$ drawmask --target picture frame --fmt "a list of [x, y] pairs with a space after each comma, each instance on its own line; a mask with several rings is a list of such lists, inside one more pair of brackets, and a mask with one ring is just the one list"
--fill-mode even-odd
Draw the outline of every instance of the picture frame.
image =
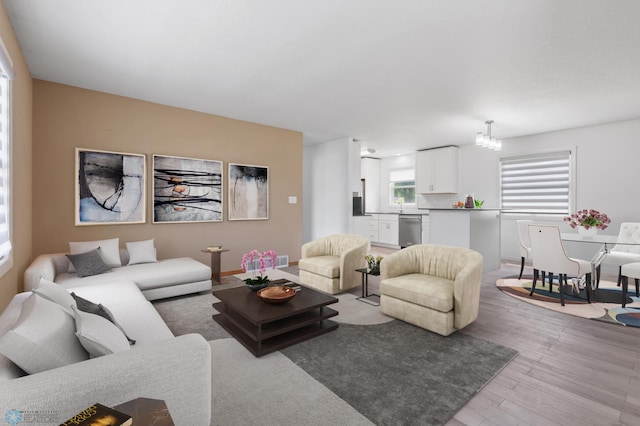
[[223, 222], [223, 162], [218, 160], [201, 159], [153, 154], [153, 224], [167, 223]]
[[75, 153], [75, 226], [123, 224], [135, 224], [146, 223], [146, 158], [145, 154], [139, 154], [76, 148]]
[[243, 220], [265, 220], [269, 219], [269, 166], [249, 165], [234, 163], [228, 163], [228, 221]]

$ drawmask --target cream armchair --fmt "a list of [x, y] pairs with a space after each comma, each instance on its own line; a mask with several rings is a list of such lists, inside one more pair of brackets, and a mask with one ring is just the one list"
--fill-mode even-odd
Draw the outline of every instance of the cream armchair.
[[360, 274], [354, 270], [366, 267], [365, 255], [369, 244], [368, 239], [362, 236], [347, 234], [338, 234], [322, 238], [303, 244], [301, 252], [301, 258], [298, 263], [300, 283], [327, 293], [334, 294], [346, 291], [360, 284]]
[[445, 336], [449, 335], [473, 322], [478, 316], [480, 292], [483, 264], [483, 257], [477, 252], [466, 248], [434, 245], [413, 245], [385, 257], [380, 263], [381, 273], [380, 291], [381, 297], [381, 312], [385, 314]]

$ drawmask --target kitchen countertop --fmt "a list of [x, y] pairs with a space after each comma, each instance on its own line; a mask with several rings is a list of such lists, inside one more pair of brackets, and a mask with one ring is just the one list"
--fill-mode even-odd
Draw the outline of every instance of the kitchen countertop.
[[491, 211], [499, 211], [502, 209], [496, 208], [485, 208], [487, 207], [479, 208], [454, 208], [450, 207], [448, 208], [421, 208], [416, 211], [392, 212], [368, 212], [364, 215], [383, 214], [410, 215], [424, 215], [429, 214], [429, 211]]
[[381, 214], [402, 215], [417, 215], [428, 214], [428, 210], [427, 212], [423, 211], [407, 211], [399, 212], [395, 211], [397, 212], [367, 212], [366, 215]]
[[435, 208], [423, 209], [426, 210], [436, 210], [441, 211], [439, 210], [450, 211], [499, 211], [502, 209], [496, 208], [487, 208], [484, 207], [480, 208]]

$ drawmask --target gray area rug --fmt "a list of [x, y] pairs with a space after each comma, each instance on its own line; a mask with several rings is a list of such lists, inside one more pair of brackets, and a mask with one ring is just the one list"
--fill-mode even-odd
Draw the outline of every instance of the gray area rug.
[[[446, 423], [478, 391], [517, 355], [518, 351], [458, 332], [446, 338], [395, 319], [386, 323], [371, 325], [356, 325], [341, 323], [337, 330], [290, 347], [280, 352], [293, 362], [277, 361], [283, 377], [302, 377], [306, 374], [317, 381], [321, 388], [327, 387], [326, 392], [313, 391], [314, 399], [307, 384], [301, 385], [301, 380], [285, 381], [262, 380], [259, 374], [246, 374], [245, 370], [258, 371], [269, 368], [268, 357], [256, 358], [239, 345], [233, 345], [233, 351], [228, 351], [226, 345], [221, 345], [212, 363], [226, 366], [223, 381], [214, 379], [214, 414], [227, 425], [268, 424], [285, 424], [270, 404], [274, 403], [270, 397], [261, 401], [249, 396], [257, 387], [275, 395], [304, 395], [314, 401], [314, 406], [302, 425], [347, 424], [354, 419], [349, 405], [373, 423], [379, 425], [438, 425]], [[159, 300], [152, 303], [175, 335], [199, 333], [209, 341], [230, 338], [229, 334], [212, 319], [214, 296], [210, 293]], [[239, 396], [245, 393], [252, 402], [241, 411], [233, 413], [234, 401], [229, 399], [215, 390], [219, 386], [225, 387], [227, 393]], [[326, 417], [314, 419], [311, 412], [333, 410], [332, 424], [325, 422]], [[328, 391], [347, 403], [338, 410], [334, 400], [326, 397]], [[365, 303], [355, 302], [352, 307], [368, 310], [373, 307]], [[247, 420], [253, 416], [262, 421], [257, 423]], [[241, 363], [237, 353], [244, 353]]]
[[284, 349], [280, 351], [377, 425], [440, 425], [445, 423], [518, 354], [515, 350], [458, 332], [448, 337], [443, 337], [403, 322], [396, 320], [381, 325], [363, 326], [343, 324], [335, 331]]
[[209, 293], [182, 296], [166, 299], [157, 300], [152, 303], [156, 309], [174, 335], [181, 335], [191, 333], [199, 333], [208, 341], [231, 337], [227, 332], [212, 319], [214, 312], [212, 305], [214, 301], [213, 295]]
[[374, 424], [351, 406], [278, 351], [257, 359], [233, 338], [215, 340], [210, 342], [212, 353], [212, 425], [219, 426], [299, 426], [303, 425], [326, 426], [346, 425], [351, 426], [370, 426]]

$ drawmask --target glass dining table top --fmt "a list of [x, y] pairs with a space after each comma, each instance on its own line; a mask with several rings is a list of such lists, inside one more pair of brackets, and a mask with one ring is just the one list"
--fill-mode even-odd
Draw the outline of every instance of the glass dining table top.
[[580, 234], [576, 232], [568, 232], [566, 233], [561, 233], [561, 238], [563, 241], [582, 242], [586, 243], [607, 244], [636, 245], [640, 245], [640, 242], [626, 240], [616, 235], [596, 234], [592, 236], [587, 236]]

